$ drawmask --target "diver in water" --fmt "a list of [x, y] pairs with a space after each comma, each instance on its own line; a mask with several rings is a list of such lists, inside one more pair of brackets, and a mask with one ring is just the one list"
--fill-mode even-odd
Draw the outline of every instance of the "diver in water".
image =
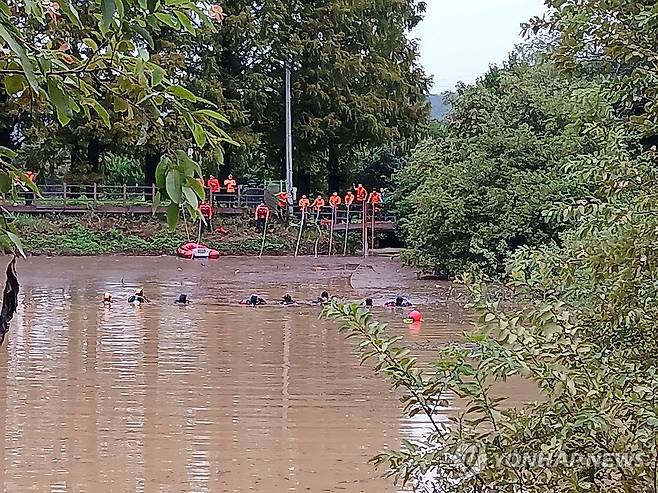
[[105, 292], [103, 298], [103, 304], [106, 306], [111, 306], [112, 300], [112, 296], [110, 292]]
[[327, 291], [323, 291], [320, 296], [320, 297], [315, 300], [314, 303], [317, 304], [323, 304], [327, 303], [330, 299], [330, 297]]
[[150, 302], [150, 300], [148, 300], [144, 294], [144, 292], [143, 288], [139, 288], [139, 289], [135, 291], [135, 293], [128, 298], [128, 303], [131, 303], [137, 305]]
[[186, 305], [190, 303], [188, 299], [186, 294], [180, 294], [178, 299], [176, 301], [175, 299], [175, 304], [180, 305]]
[[249, 297], [251, 298], [245, 299], [240, 301], [239, 304], [243, 305], [252, 306], [257, 306], [266, 304], [266, 301], [262, 298], [254, 294], [253, 294]]
[[290, 294], [286, 294], [282, 299], [280, 303], [280, 304], [285, 305], [292, 305], [296, 303], [292, 298]]
[[363, 303], [364, 307], [368, 308], [372, 308], [373, 306], [373, 302], [372, 298], [366, 298]]
[[385, 307], [392, 308], [409, 307], [413, 306], [411, 302], [405, 298], [399, 296], [394, 300], [389, 301], [384, 304]]

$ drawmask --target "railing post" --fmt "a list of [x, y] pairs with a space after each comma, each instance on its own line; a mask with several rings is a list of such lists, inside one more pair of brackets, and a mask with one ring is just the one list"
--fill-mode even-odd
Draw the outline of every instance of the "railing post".
[[241, 193], [242, 185], [238, 185], [237, 190], [237, 206], [238, 208], [241, 207]]
[[98, 183], [94, 182], [93, 187], [93, 206], [95, 210], [97, 207], [97, 199], [98, 201], [97, 192], [97, 184]]
[[155, 200], [156, 192], [156, 185], [154, 182], [151, 186], [151, 200], [152, 202]]
[[67, 186], [65, 182], [63, 184], [63, 198], [64, 206], [66, 206], [67, 200]]
[[127, 205], [127, 186], [124, 182], [123, 187], [123, 203], [124, 209]]

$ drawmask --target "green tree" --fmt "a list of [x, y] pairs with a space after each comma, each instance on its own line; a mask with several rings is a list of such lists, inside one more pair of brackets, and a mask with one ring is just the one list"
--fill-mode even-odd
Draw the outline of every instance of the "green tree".
[[[655, 397], [658, 387], [655, 332], [658, 266], [655, 260], [658, 242], [657, 151], [651, 143], [654, 108], [648, 98], [655, 89], [646, 84], [656, 70], [653, 60], [658, 29], [653, 2], [548, 1], [554, 9], [547, 22], [535, 19], [536, 29], [551, 28], [557, 37], [558, 49], [550, 52], [558, 66], [579, 78], [599, 68], [604, 76], [600, 86], [580, 93], [596, 105], [577, 105], [570, 115], [570, 121], [589, 143], [566, 160], [562, 173], [593, 190], [592, 196], [546, 208], [547, 221], [567, 226], [560, 245], [520, 248], [512, 258], [505, 281], [516, 303], [500, 303], [476, 277], [464, 277], [473, 297], [476, 330], [466, 336], [471, 345], [440, 350], [429, 371], [421, 372], [416, 364], [361, 307], [333, 304], [327, 314], [342, 321], [343, 329], [363, 340], [358, 349], [399, 389], [404, 389], [405, 415], [424, 413], [434, 428], [423, 440], [404, 444], [400, 451], [385, 452], [375, 459], [387, 472], [421, 491], [464, 492], [658, 492], [658, 408]], [[511, 376], [534, 382], [542, 396], [536, 403], [511, 407], [492, 392], [492, 385], [504, 383]], [[449, 426], [441, 426], [433, 419], [449, 394], [462, 398], [462, 410]]]
[[[66, 1], [46, 3], [9, 4], [0, 2], [0, 36], [5, 50], [0, 54], [5, 93], [9, 103], [23, 110], [38, 111], [49, 125], [55, 122], [65, 127], [78, 115], [88, 122], [99, 122], [109, 129], [120, 124], [137, 126], [141, 129], [136, 145], [140, 144], [146, 135], [163, 132], [170, 120], [183, 120], [193, 141], [198, 148], [210, 147], [216, 149], [231, 138], [217, 125], [226, 118], [213, 109], [211, 104], [193, 94], [151, 60], [153, 45], [152, 33], [168, 26], [195, 34], [199, 24], [213, 25], [207, 14], [208, 5], [200, 7], [195, 3], [182, 0], [164, 2], [141, 0], [100, 0], [80, 5]], [[158, 179], [159, 197], [170, 202], [168, 218], [172, 225], [177, 221], [181, 204], [189, 209], [190, 214], [196, 215], [198, 195], [204, 195], [194, 178], [200, 174], [199, 166], [187, 156], [187, 148], [180, 148], [176, 140], [164, 146]], [[0, 164], [0, 192], [10, 193], [16, 180], [33, 187], [11, 162], [17, 154], [4, 147]], [[221, 21], [218, 12], [210, 10]], [[2, 230], [7, 231], [6, 220]]]
[[583, 196], [588, 190], [571, 181], [560, 169], [567, 159], [590, 148], [592, 144], [572, 115], [591, 112], [591, 119], [604, 117], [608, 107], [597, 94], [597, 82], [584, 79], [572, 80], [557, 75], [553, 65], [536, 59], [529, 61], [513, 56], [504, 67], [491, 69], [476, 85], [460, 87], [452, 102], [452, 113], [435, 135], [418, 145], [396, 179], [396, 199], [403, 233], [408, 244], [405, 259], [414, 266], [448, 275], [456, 275], [472, 266], [490, 273], [502, 270], [509, 254], [522, 245], [536, 246], [557, 241], [560, 228], [543, 220], [543, 211], [554, 201]]
[[421, 20], [426, 4], [415, 0], [368, 2], [360, 1], [347, 4], [334, 0], [325, 0], [320, 2], [304, 3], [293, 9], [294, 26], [293, 33], [295, 113], [298, 152], [303, 164], [306, 154], [319, 154], [326, 165], [328, 191], [340, 190], [346, 184], [342, 178], [352, 150], [357, 148], [397, 145], [417, 137], [422, 126], [428, 121], [429, 109], [427, 99], [429, 80], [418, 63], [418, 47], [407, 35]]
[[225, 109], [230, 121], [229, 131], [242, 146], [226, 149], [222, 172], [234, 171], [244, 174], [256, 167], [265, 177], [282, 177], [284, 168], [284, 67], [287, 62], [293, 71], [293, 131], [295, 144], [296, 180], [302, 190], [330, 188], [336, 189], [347, 182], [338, 179], [354, 172], [354, 153], [391, 146], [415, 137], [428, 115], [426, 100], [428, 80], [419, 66], [417, 47], [405, 34], [421, 20], [424, 4], [416, 1], [354, 2], [350, 5], [334, 0], [319, 2], [280, 1], [254, 2], [232, 0], [223, 4], [231, 15], [218, 33], [205, 32], [195, 38], [180, 37], [161, 43], [167, 57], [178, 55], [183, 62], [182, 70], [191, 89]]

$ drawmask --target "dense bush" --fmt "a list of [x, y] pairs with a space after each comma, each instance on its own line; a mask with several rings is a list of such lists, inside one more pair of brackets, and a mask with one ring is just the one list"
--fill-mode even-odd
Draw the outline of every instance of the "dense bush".
[[585, 196], [587, 189], [566, 176], [562, 168], [566, 160], [592, 146], [591, 140], [581, 132], [581, 121], [573, 117], [588, 111], [591, 118], [605, 117], [610, 108], [598, 95], [598, 87], [595, 82], [582, 79], [573, 81], [557, 75], [551, 64], [537, 60], [524, 60], [513, 57], [502, 69], [494, 68], [474, 86], [460, 88], [452, 103], [453, 110], [445, 125], [435, 131], [435, 136], [419, 144], [402, 170], [396, 176], [398, 208], [401, 214], [401, 223], [408, 245], [405, 257], [410, 264], [431, 271], [454, 275], [474, 266], [488, 272], [500, 271], [510, 253], [521, 245], [536, 246], [558, 241], [559, 226], [545, 221], [543, 215], [548, 205], [555, 202]]

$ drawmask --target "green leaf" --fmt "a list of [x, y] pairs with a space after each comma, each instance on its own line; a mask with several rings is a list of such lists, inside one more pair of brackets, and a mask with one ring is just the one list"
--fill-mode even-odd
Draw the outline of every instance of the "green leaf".
[[213, 110], [206, 109], [202, 109], [195, 112], [195, 114], [207, 116], [208, 117], [222, 122], [228, 124], [230, 123], [228, 118], [225, 116]]
[[187, 31], [192, 34], [194, 34], [196, 30], [189, 18], [186, 14], [177, 10], [174, 11], [174, 12], [180, 23], [185, 29]]
[[168, 225], [171, 229], [175, 228], [177, 224], [179, 219], [180, 209], [179, 204], [172, 202], [167, 208], [167, 221]]
[[63, 126], [65, 126], [70, 122], [72, 115], [72, 111], [69, 105], [69, 98], [58, 85], [56, 79], [50, 78], [48, 81], [48, 93], [52, 102], [56, 109], [58, 119]]
[[27, 86], [27, 82], [24, 76], [19, 74], [6, 74], [4, 78], [5, 89], [7, 93], [11, 95], [16, 94], [20, 92]]
[[156, 66], [153, 70], [151, 74], [151, 86], [154, 88], [158, 86], [165, 79], [167, 75], [165, 71], [165, 70], [158, 66]]
[[183, 195], [184, 195], [187, 202], [193, 209], [197, 209], [199, 205], [197, 196], [193, 190], [192, 188], [185, 186], [182, 187]]
[[207, 138], [205, 131], [202, 126], [198, 123], [196, 123], [193, 130], [193, 134], [195, 141], [200, 148], [204, 147], [206, 143], [206, 136]]
[[63, 12], [72, 24], [79, 27], [81, 26], [80, 18], [78, 13], [73, 3], [67, 0], [59, 0], [58, 3], [62, 12]]
[[0, 156], [3, 156], [13, 160], [17, 155], [17, 152], [9, 148], [4, 146], [0, 146]]
[[12, 185], [12, 180], [9, 174], [7, 173], [0, 173], [0, 192], [4, 194], [8, 193], [11, 189]]
[[104, 124], [107, 128], [111, 128], [110, 118], [108, 113], [104, 107], [95, 99], [92, 102], [92, 106], [98, 115], [102, 119]]
[[161, 12], [157, 12], [156, 14], [155, 12], [155, 17], [163, 23], [174, 29], [178, 30], [179, 26], [178, 22], [174, 16]]
[[125, 15], [123, 0], [115, 0], [117, 14], [118, 14], [119, 19], [124, 19], [124, 15]]
[[193, 189], [196, 195], [202, 199], [200, 200], [205, 200], [206, 198], [205, 189], [201, 185], [196, 179], [193, 179], [189, 178], [186, 185]]
[[191, 159], [184, 151], [180, 150], [176, 152], [178, 158], [178, 162], [183, 168], [187, 177], [195, 178], [196, 177], [202, 177], [202, 171], [200, 166], [197, 162]]
[[197, 100], [196, 96], [188, 90], [180, 86], [176, 85], [170, 85], [166, 90], [166, 92], [175, 96], [191, 102], [196, 102]]
[[180, 172], [176, 169], [172, 169], [167, 172], [166, 177], [166, 190], [169, 197], [175, 204], [180, 204], [181, 200], [182, 190], [181, 191], [182, 186], [183, 178]]
[[142, 37], [142, 39], [146, 42], [150, 49], [154, 49], [154, 44], [153, 39], [151, 35], [148, 30], [143, 27], [139, 26], [140, 25], [131, 24], [130, 27], [135, 33]]
[[95, 52], [98, 51], [98, 46], [96, 42], [93, 39], [89, 38], [84, 38], [82, 41], [83, 43]]
[[119, 113], [127, 111], [129, 107], [128, 101], [124, 99], [119, 97], [115, 97], [113, 107], [115, 112], [119, 112]]
[[26, 257], [24, 252], [22, 243], [20, 239], [17, 235], [10, 231], [6, 231], [7, 234], [12, 243], [13, 243], [18, 251], [22, 257]]
[[32, 64], [23, 45], [19, 44], [13, 36], [9, 32], [4, 25], [0, 24], [0, 37], [2, 37], [9, 46], [12, 51], [18, 56], [25, 75], [32, 88], [35, 92], [39, 92], [39, 86], [33, 70]]
[[103, 24], [105, 28], [109, 28], [113, 21], [114, 15], [116, 11], [116, 5], [115, 0], [101, 0], [101, 4], [103, 16]]
[[147, 7], [149, 12], [152, 13], [157, 9], [158, 5], [158, 0], [147, 0]]
[[163, 156], [157, 166], [155, 174], [156, 180], [156, 187], [162, 191], [165, 187], [166, 181], [166, 177], [171, 160], [167, 157]]
[[223, 148], [219, 144], [215, 149], [215, 156], [217, 160], [217, 164], [221, 167], [224, 163], [224, 155]]

